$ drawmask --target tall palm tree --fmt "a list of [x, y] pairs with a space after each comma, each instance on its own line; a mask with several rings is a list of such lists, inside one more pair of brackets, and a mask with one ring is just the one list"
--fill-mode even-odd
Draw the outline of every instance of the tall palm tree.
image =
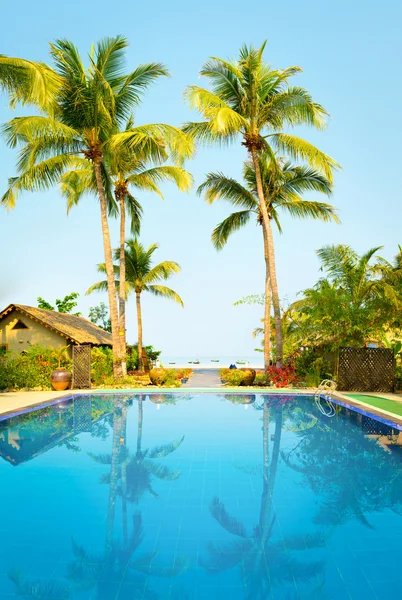
[[[125, 315], [126, 291], [125, 245], [126, 239], [126, 209], [131, 217], [131, 232], [137, 236], [140, 232], [140, 225], [142, 213], [142, 208], [136, 197], [133, 196], [131, 189], [148, 191], [156, 193], [163, 199], [159, 185], [164, 182], [174, 182], [180, 191], [188, 191], [193, 182], [191, 174], [181, 167], [168, 165], [156, 165], [143, 153], [122, 147], [118, 151], [106, 154], [104, 158], [111, 189], [115, 198], [109, 200], [111, 214], [118, 210], [120, 217], [119, 280], [119, 329], [120, 337], [123, 375], [126, 375], [126, 319]], [[60, 184], [62, 194], [67, 198], [68, 210], [79, 201], [84, 194], [97, 191], [94, 173], [90, 165], [78, 165], [78, 168], [70, 170], [61, 177]], [[131, 118], [127, 123], [125, 131], [129, 131], [134, 126]], [[169, 158], [166, 151], [165, 159]]]
[[[47, 67], [47, 72], [52, 71], [59, 84], [53, 99], [43, 105], [33, 92], [30, 100], [37, 103], [42, 112], [40, 116], [15, 117], [3, 129], [10, 147], [22, 146], [17, 164], [18, 176], [10, 180], [9, 188], [0, 202], [11, 208], [19, 191], [26, 190], [34, 191], [46, 189], [58, 182], [61, 176], [66, 170], [79, 164], [93, 167], [100, 204], [101, 219], [111, 321], [115, 376], [122, 375], [119, 324], [107, 209], [108, 181], [104, 159], [105, 153], [116, 151], [123, 147], [143, 151], [157, 159], [165, 154], [167, 149], [173, 158], [179, 160], [191, 155], [193, 148], [190, 138], [177, 128], [162, 124], [157, 124], [133, 127], [130, 131], [119, 132], [138, 104], [142, 93], [148, 85], [161, 76], [167, 75], [167, 69], [160, 63], [141, 64], [131, 73], [125, 73], [123, 59], [127, 41], [121, 36], [101, 40], [89, 55], [89, 68], [86, 69], [76, 47], [69, 40], [58, 40], [49, 47], [55, 68]], [[3, 85], [13, 92], [13, 85], [3, 77]]]
[[[275, 223], [279, 231], [282, 232], [278, 212], [283, 211], [296, 218], [313, 218], [325, 221], [338, 221], [333, 207], [326, 203], [305, 200], [301, 197], [307, 190], [330, 195], [332, 191], [331, 183], [321, 172], [307, 165], [295, 165], [272, 154], [260, 152], [258, 161], [266, 207], [269, 219]], [[212, 233], [212, 242], [217, 250], [221, 250], [226, 244], [230, 235], [247, 224], [253, 216], [259, 225], [263, 223], [256, 182], [256, 172], [253, 163], [247, 162], [243, 169], [244, 185], [232, 178], [227, 177], [221, 173], [209, 173], [205, 181], [198, 189], [198, 193], [205, 193], [205, 198], [210, 204], [219, 199], [226, 200], [239, 210], [233, 213], [218, 225]], [[279, 307], [278, 286], [272, 284], [277, 281], [273, 242], [272, 243], [271, 257], [266, 266], [266, 278], [270, 280], [274, 306]], [[278, 341], [279, 336], [275, 335], [277, 360], [280, 365], [283, 359], [283, 346]], [[275, 309], [275, 333], [282, 329], [280, 310]], [[269, 366], [270, 355], [264, 355], [265, 368]], [[267, 239], [263, 235], [265, 244]]]
[[[273, 70], [262, 60], [266, 42], [258, 49], [244, 46], [240, 49], [238, 61], [228, 61], [213, 57], [201, 68], [201, 75], [207, 77], [211, 86], [211, 91], [197, 86], [189, 86], [185, 93], [190, 106], [197, 109], [204, 119], [201, 123], [186, 123], [184, 130], [192, 135], [202, 143], [211, 144], [232, 142], [240, 138], [254, 167], [257, 193], [260, 208], [264, 239], [265, 263], [274, 262], [272, 232], [260, 167], [259, 154], [264, 151], [271, 155], [277, 150], [296, 160], [302, 159], [324, 174], [328, 180], [332, 182], [332, 171], [337, 165], [331, 158], [303, 139], [282, 131], [285, 125], [310, 125], [320, 129], [324, 127], [327, 114], [323, 107], [316, 103], [305, 89], [288, 85], [291, 78], [302, 70], [293, 66], [283, 70]], [[271, 286], [275, 291], [273, 296], [278, 297], [276, 278], [271, 282], [266, 276], [265, 286], [266, 305], [264, 323], [265, 362], [269, 361], [270, 294]], [[277, 329], [278, 355], [282, 354], [282, 333], [279, 325]], [[278, 324], [280, 320], [280, 306], [275, 302], [274, 311]]]
[[[138, 239], [131, 239], [126, 242], [125, 249], [126, 283], [126, 294], [135, 293], [136, 299], [138, 334], [138, 367], [141, 371], [143, 367], [143, 335], [141, 301], [141, 293], [148, 292], [156, 296], [167, 298], [172, 300], [184, 306], [183, 302], [179, 295], [170, 288], [159, 283], [168, 279], [175, 273], [180, 272], [180, 267], [176, 262], [168, 261], [164, 261], [152, 267], [152, 257], [154, 253], [158, 248], [157, 244], [150, 245], [147, 249], [140, 243]], [[88, 289], [87, 294], [97, 291], [106, 291], [108, 287], [108, 279], [95, 284]], [[106, 269], [105, 264], [98, 265], [98, 272], [105, 273]], [[115, 250], [115, 259], [117, 262], [120, 258], [120, 250]], [[115, 275], [117, 279], [119, 275], [119, 267], [115, 266]], [[115, 285], [119, 286], [119, 282], [116, 278]]]

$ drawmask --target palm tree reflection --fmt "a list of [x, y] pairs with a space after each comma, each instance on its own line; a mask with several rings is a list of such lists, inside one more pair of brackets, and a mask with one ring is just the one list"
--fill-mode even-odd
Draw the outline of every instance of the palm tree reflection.
[[[221, 500], [216, 496], [212, 501], [210, 507], [211, 514], [218, 524], [236, 539], [227, 544], [209, 543], [208, 548], [208, 557], [200, 562], [210, 575], [237, 567], [241, 570], [241, 575], [245, 588], [245, 600], [266, 600], [269, 596], [272, 587], [279, 584], [283, 586], [290, 584], [293, 588], [288, 588], [289, 598], [296, 597], [295, 582], [304, 582], [314, 579], [319, 582], [322, 575], [322, 563], [313, 561], [300, 562], [294, 553], [324, 545], [325, 539], [321, 533], [313, 534], [295, 535], [281, 538], [276, 523], [276, 517], [272, 502], [279, 459], [284, 407], [279, 404], [273, 405], [273, 399], [266, 396], [263, 401], [263, 405], [255, 407], [262, 410], [263, 455], [262, 460], [262, 490], [258, 520], [252, 531], [248, 531], [242, 522], [229, 514]], [[275, 429], [271, 464], [269, 458], [269, 437], [270, 403], [272, 407]], [[321, 583], [315, 591], [323, 599]], [[311, 589], [308, 597], [313, 597]]]
[[[158, 596], [150, 587], [149, 576], [172, 578], [179, 575], [188, 569], [188, 557], [175, 556], [174, 564], [170, 567], [160, 563], [157, 558], [157, 551], [142, 552], [140, 547], [144, 537], [143, 519], [140, 511], [136, 511], [132, 516], [131, 533], [128, 533], [127, 501], [137, 504], [147, 491], [153, 496], [157, 495], [152, 486], [152, 478], [168, 481], [176, 480], [180, 475], [180, 471], [171, 471], [158, 461], [176, 450], [183, 441], [184, 436], [178, 441], [148, 449], [142, 450], [143, 412], [143, 402], [145, 397], [139, 396], [137, 401], [138, 405], [138, 415], [136, 451], [132, 456], [127, 449], [127, 402], [117, 399], [113, 419], [113, 441], [111, 454], [90, 455], [96, 462], [110, 466], [110, 470], [100, 481], [109, 485], [109, 493], [106, 540], [104, 553], [100, 556], [93, 556], [77, 543], [73, 543], [74, 560], [69, 567], [69, 577], [78, 590], [97, 588], [97, 598], [106, 600], [115, 597], [119, 591], [119, 598], [142, 598], [152, 600]], [[118, 495], [122, 501], [122, 542], [117, 541], [114, 534], [116, 503]]]
[[[299, 443], [290, 451], [282, 452], [282, 458], [291, 469], [300, 473], [319, 499], [318, 509], [315, 518], [316, 523], [331, 526], [337, 526], [349, 520], [357, 520], [366, 527], [372, 528], [369, 515], [387, 508], [398, 513], [402, 513], [402, 464], [399, 453], [399, 445], [393, 443], [393, 429], [370, 419], [376, 425], [388, 430], [388, 435], [356, 434], [356, 424], [359, 429], [367, 426], [365, 419], [356, 413], [348, 411], [347, 422], [343, 417], [341, 412], [333, 419], [312, 415], [311, 411], [302, 411], [293, 417], [293, 430], [300, 439]], [[382, 439], [387, 437], [387, 444], [385, 448]], [[399, 436], [394, 436], [397, 441]]]

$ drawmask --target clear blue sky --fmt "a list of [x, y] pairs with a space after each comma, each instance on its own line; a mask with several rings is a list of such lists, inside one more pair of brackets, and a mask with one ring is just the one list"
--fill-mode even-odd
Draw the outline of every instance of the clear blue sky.
[[[141, 62], [162, 61], [170, 68], [172, 79], [161, 81], [149, 90], [137, 115], [137, 123], [166, 122], [178, 125], [191, 117], [181, 95], [186, 84], [199, 84], [198, 71], [208, 56], [235, 57], [243, 42], [258, 45], [267, 38], [266, 60], [279, 69], [296, 64], [305, 70], [295, 81], [310, 90], [332, 115], [327, 132], [302, 131], [298, 132], [335, 158], [344, 168], [336, 177], [334, 200], [342, 221], [340, 226], [283, 219], [284, 235], [276, 237], [277, 263], [281, 296], [293, 301], [298, 291], [313, 284], [319, 275], [315, 250], [326, 243], [349, 243], [360, 252], [374, 245], [384, 245], [383, 255], [390, 259], [401, 241], [401, 190], [396, 178], [402, 161], [400, 111], [401, 85], [401, 4], [392, 0], [380, 3], [342, 0], [334, 4], [312, 0], [283, 3], [268, 1], [250, 5], [234, 0], [205, 0], [202, 4], [181, 1], [140, 3], [124, 0], [115, 3], [71, 0], [66, 3], [22, 0], [12, 8], [19, 13], [3, 27], [0, 53], [46, 61], [49, 41], [66, 36], [77, 44], [84, 55], [98, 38], [121, 33], [130, 39], [126, 66], [131, 69]], [[256, 345], [250, 334], [260, 318], [259, 307], [233, 307], [233, 302], [245, 294], [262, 292], [264, 276], [260, 232], [253, 224], [233, 237], [224, 251], [217, 253], [209, 242], [212, 228], [229, 213], [224, 203], [209, 207], [194, 193], [180, 194], [171, 186], [165, 186], [165, 201], [143, 194], [144, 217], [142, 239], [145, 244], [157, 242], [161, 245], [156, 258], [179, 261], [183, 272], [171, 280], [171, 286], [184, 297], [185, 310], [167, 301], [143, 296], [145, 340], [172, 355], [249, 354]], [[107, 298], [102, 295], [84, 296], [85, 289], [97, 279], [95, 264], [103, 260], [99, 210], [96, 201], [89, 198], [66, 217], [64, 202], [56, 188], [44, 194], [25, 194], [12, 213], [0, 212], [0, 307], [12, 302], [36, 305], [39, 294], [51, 302], [74, 290], [82, 294], [80, 308], [86, 317], [89, 307]], [[199, 150], [195, 159], [187, 164], [198, 186], [207, 172], [215, 169], [239, 177], [245, 152], [238, 146], [227, 149]], [[0, 139], [0, 188], [4, 191], [8, 177], [14, 175], [15, 154]], [[135, 302], [128, 301], [128, 340], [133, 343], [136, 335]], [[12, 117], [5, 96], [0, 96], [0, 123]], [[117, 222], [111, 223], [114, 246], [117, 242]]]

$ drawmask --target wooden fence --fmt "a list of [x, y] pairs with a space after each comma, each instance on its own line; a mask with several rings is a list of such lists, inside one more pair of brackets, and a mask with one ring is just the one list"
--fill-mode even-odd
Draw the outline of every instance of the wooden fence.
[[72, 381], [72, 389], [83, 388], [87, 389], [91, 387], [91, 346], [88, 344], [82, 345], [74, 345], [72, 349], [73, 350], [72, 359], [73, 366]]
[[339, 349], [337, 376], [338, 380], [337, 388], [342, 391], [377, 392], [394, 392], [395, 367], [395, 362], [393, 350], [388, 348], [364, 348], [344, 347]]

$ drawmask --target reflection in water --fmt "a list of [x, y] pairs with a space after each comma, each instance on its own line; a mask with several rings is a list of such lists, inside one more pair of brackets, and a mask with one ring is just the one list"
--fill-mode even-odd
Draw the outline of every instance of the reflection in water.
[[293, 422], [293, 429], [300, 440], [291, 449], [282, 453], [282, 458], [290, 468], [303, 475], [305, 481], [319, 498], [319, 506], [314, 519], [316, 523], [331, 526], [342, 524], [351, 519], [355, 519], [367, 527], [372, 527], [368, 514], [387, 509], [402, 513], [402, 465], [400, 453], [401, 433], [384, 424], [349, 410], [344, 410], [348, 419], [353, 420], [365, 434], [360, 436], [351, 436], [343, 419], [312, 418], [310, 414], [299, 412]]
[[[137, 504], [147, 490], [152, 496], [157, 496], [151, 485], [152, 477], [167, 481], [173, 481], [181, 475], [179, 470], [173, 472], [155, 460], [164, 458], [176, 450], [184, 440], [184, 435], [179, 441], [142, 450], [143, 422], [143, 399], [141, 395], [136, 401], [138, 409], [136, 452], [132, 457], [126, 445], [127, 407], [125, 401], [116, 400], [113, 419], [112, 453], [108, 455], [90, 455], [96, 462], [110, 466], [110, 472], [101, 478], [101, 483], [109, 484], [109, 495], [105, 552], [101, 557], [94, 557], [81, 546], [73, 542], [73, 550], [76, 560], [70, 564], [68, 577], [80, 589], [96, 588], [98, 599], [115, 598], [118, 592], [120, 598], [157, 598], [156, 593], [150, 588], [149, 577], [173, 578], [188, 570], [188, 559], [184, 556], [176, 556], [173, 566], [167, 566], [157, 560], [157, 549], [147, 553], [141, 551], [141, 543], [144, 538], [143, 518], [140, 511], [134, 512], [131, 525], [131, 533], [128, 533], [127, 514], [127, 501]], [[123, 541], [118, 541], [114, 535], [116, 500], [118, 494], [122, 498], [122, 521]]]
[[[282, 402], [276, 402], [272, 409], [275, 429], [271, 463], [269, 457], [270, 400], [268, 396], [256, 410], [262, 410], [262, 491], [258, 519], [253, 529], [249, 532], [241, 521], [230, 515], [219, 498], [215, 497], [210, 504], [210, 513], [217, 523], [232, 536], [232, 541], [225, 545], [211, 542], [208, 547], [208, 557], [200, 561], [209, 574], [215, 574], [236, 567], [241, 569], [245, 592], [244, 598], [248, 600], [264, 600], [269, 597], [272, 587], [280, 585], [284, 587], [291, 583], [291, 592], [295, 585], [321, 577], [323, 570], [323, 564], [313, 560], [301, 562], [295, 554], [326, 544], [323, 533], [296, 535], [283, 538], [277, 530], [275, 512], [273, 508], [273, 496], [280, 452], [283, 414]], [[309, 597], [314, 593], [322, 590], [322, 581], [316, 590], [310, 590]]]
[[224, 399], [234, 404], [250, 404], [254, 403], [256, 398], [255, 394], [226, 394], [222, 395], [222, 393], [219, 397]]
[[8, 519], [3, 521], [5, 543], [0, 549], [0, 593], [44, 600], [127, 600], [144, 599], [233, 600], [388, 599], [390, 581], [397, 594], [402, 554], [396, 533], [402, 529], [402, 433], [384, 424], [341, 408], [332, 420], [318, 413], [312, 400], [291, 396], [250, 394], [210, 396], [200, 395], [184, 403], [178, 395], [155, 395], [160, 405], [159, 413], [146, 395], [87, 396], [0, 423], [0, 474], [2, 485], [1, 506]]
[[42, 454], [56, 446], [63, 445], [69, 449], [77, 452], [81, 450], [76, 442], [78, 434], [88, 431], [93, 436], [103, 439], [107, 438], [107, 425], [113, 413], [114, 404], [108, 395], [93, 395], [75, 400], [70, 400], [29, 413], [0, 422], [0, 457], [14, 465], [18, 465]]

